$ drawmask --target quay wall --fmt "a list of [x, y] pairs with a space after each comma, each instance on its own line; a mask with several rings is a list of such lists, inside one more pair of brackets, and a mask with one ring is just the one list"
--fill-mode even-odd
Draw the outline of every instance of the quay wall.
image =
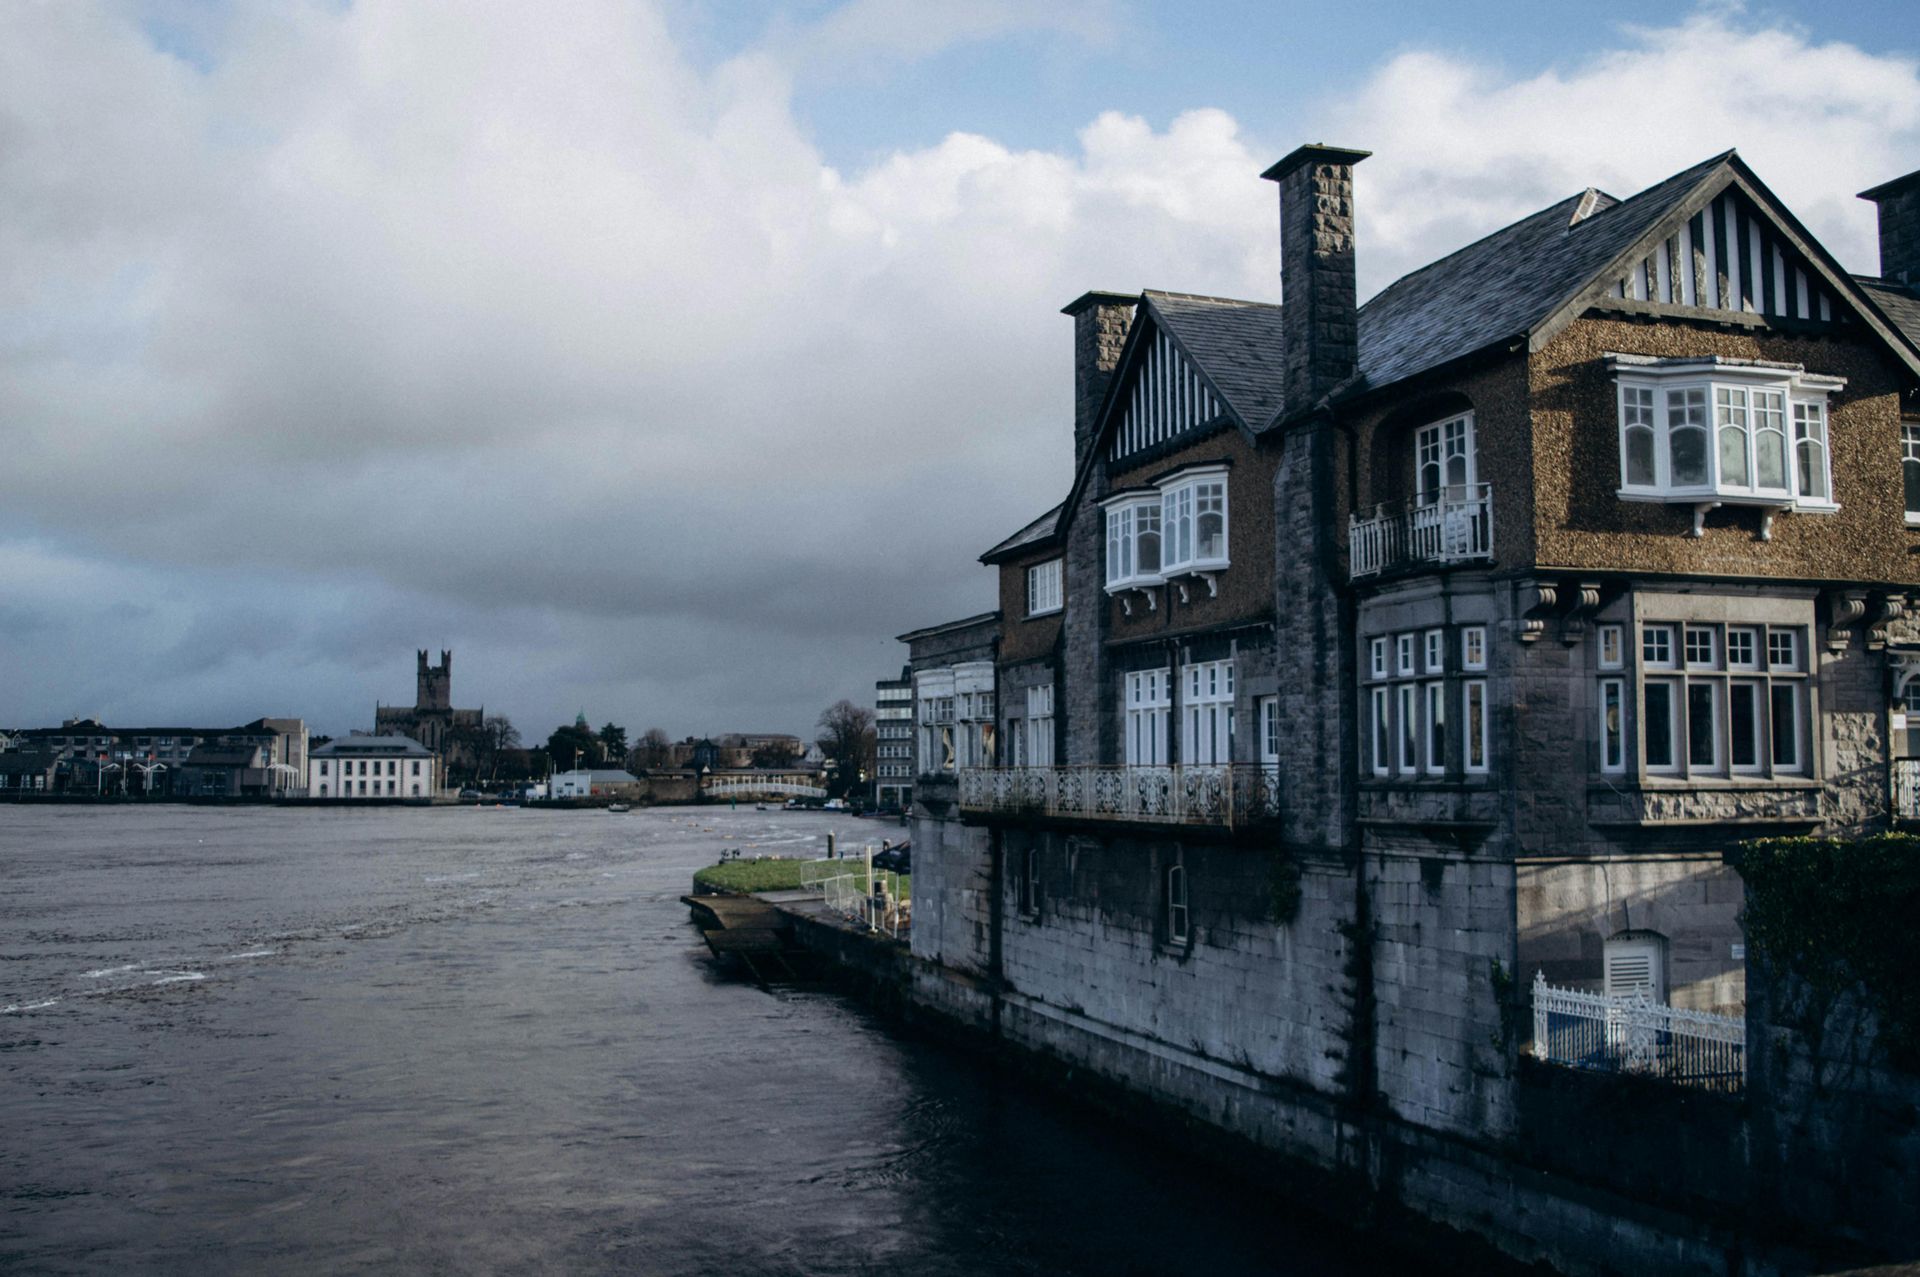
[[[1744, 1098], [1538, 1064], [1526, 1054], [1525, 992], [1513, 972], [1515, 868], [1510, 860], [1375, 846], [1348, 860], [1235, 843], [975, 826], [923, 814], [916, 820], [913, 951], [821, 925], [795, 928], [802, 943], [828, 953], [883, 1005], [989, 1052], [1076, 1100], [1173, 1138], [1172, 1152], [1243, 1167], [1292, 1201], [1345, 1221], [1414, 1231], [1433, 1245], [1507, 1266], [1541, 1265], [1568, 1274], [1717, 1272], [1736, 1277], [1771, 1277], [1920, 1254], [1920, 1224], [1892, 1205], [1920, 1183], [1920, 1080], [1878, 1072], [1860, 1093], [1817, 1094], [1798, 1045], [1762, 1024], [1749, 1027], [1774, 1064], [1753, 1069]], [[1189, 938], [1169, 937], [1155, 888], [1172, 856], [1191, 866], [1194, 892]], [[1297, 872], [1297, 902], [1283, 919], [1271, 887], [1277, 870]], [[1814, 1177], [1818, 1192], [1797, 1195], [1798, 1166], [1838, 1166]], [[1848, 1176], [1877, 1186], [1856, 1208], [1843, 1191]]]

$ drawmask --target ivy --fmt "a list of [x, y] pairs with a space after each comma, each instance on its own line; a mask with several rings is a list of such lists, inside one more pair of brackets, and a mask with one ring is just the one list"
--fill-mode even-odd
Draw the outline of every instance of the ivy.
[[1737, 867], [1747, 886], [1747, 904], [1741, 920], [1749, 942], [1763, 953], [1768, 963], [1796, 978], [1806, 989], [1797, 1027], [1808, 1035], [1817, 1054], [1826, 1019], [1843, 997], [1853, 994], [1877, 1021], [1880, 1045], [1893, 1063], [1909, 1069], [1920, 1065], [1920, 926], [1920, 835], [1893, 833], [1848, 840], [1783, 837], [1744, 843]]
[[1277, 849], [1269, 854], [1268, 876], [1269, 906], [1272, 919], [1280, 925], [1288, 925], [1297, 918], [1302, 902], [1302, 870], [1295, 857], [1283, 849]]

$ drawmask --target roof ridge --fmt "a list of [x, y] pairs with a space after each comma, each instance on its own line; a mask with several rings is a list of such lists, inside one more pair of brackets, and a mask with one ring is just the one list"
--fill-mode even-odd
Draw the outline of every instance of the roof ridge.
[[1276, 309], [1282, 308], [1282, 303], [1180, 292], [1165, 290], [1147, 289], [1142, 291], [1144, 296], [1182, 301], [1192, 301], [1223, 305], [1257, 307]]

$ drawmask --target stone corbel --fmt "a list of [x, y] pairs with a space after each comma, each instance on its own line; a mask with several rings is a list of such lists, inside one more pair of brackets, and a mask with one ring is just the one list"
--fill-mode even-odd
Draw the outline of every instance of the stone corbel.
[[1719, 507], [1721, 503], [1717, 501], [1697, 503], [1693, 506], [1691, 528], [1687, 536], [1697, 539], [1704, 536], [1704, 519], [1707, 513]]
[[1844, 650], [1850, 641], [1853, 626], [1865, 615], [1867, 606], [1867, 593], [1862, 590], [1849, 590], [1829, 593], [1830, 620], [1827, 631], [1827, 643], [1830, 649], [1837, 652]]
[[1906, 616], [1907, 596], [1897, 593], [1889, 593], [1881, 596], [1867, 627], [1866, 645], [1869, 650], [1883, 650], [1887, 645], [1886, 629], [1893, 622]]
[[1572, 585], [1570, 589], [1571, 598], [1568, 611], [1562, 623], [1561, 639], [1564, 644], [1570, 646], [1578, 644], [1585, 636], [1590, 618], [1599, 608], [1601, 601], [1601, 582], [1582, 581]]
[[1146, 610], [1150, 613], [1157, 610], [1157, 599], [1151, 588], [1141, 587], [1134, 587], [1119, 592], [1119, 597], [1123, 610], [1123, 614], [1129, 617], [1133, 615], [1130, 596], [1136, 593], [1140, 595], [1145, 602]]
[[1547, 617], [1555, 611], [1558, 601], [1558, 584], [1547, 581], [1530, 581], [1520, 585], [1521, 613], [1516, 638], [1523, 643], [1535, 643], [1545, 632]]

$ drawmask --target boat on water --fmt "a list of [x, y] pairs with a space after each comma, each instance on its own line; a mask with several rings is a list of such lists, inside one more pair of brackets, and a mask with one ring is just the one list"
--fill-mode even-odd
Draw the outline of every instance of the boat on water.
[[611, 813], [625, 813], [630, 811], [630, 805], [624, 802], [613, 802], [608, 805], [606, 810]]

